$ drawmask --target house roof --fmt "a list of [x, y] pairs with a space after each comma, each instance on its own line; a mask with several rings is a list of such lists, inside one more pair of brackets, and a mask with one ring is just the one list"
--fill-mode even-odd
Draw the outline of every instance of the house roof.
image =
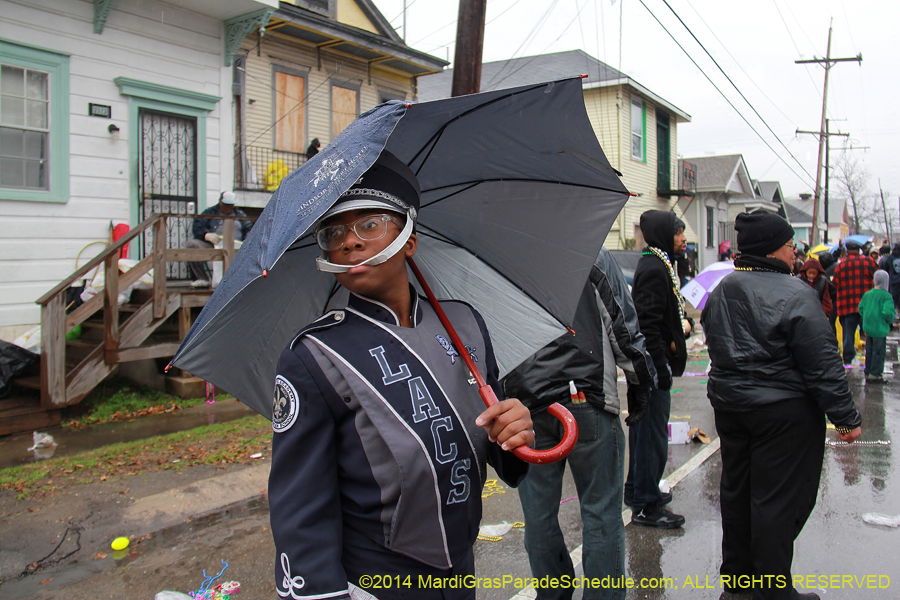
[[[650, 91], [625, 74], [580, 50], [573, 50], [483, 63], [482, 68], [480, 91], [490, 91], [546, 82], [587, 74], [582, 87], [589, 89], [619, 85], [629, 86], [643, 96], [673, 113], [679, 122], [690, 122], [690, 115]], [[441, 99], [451, 96], [453, 69], [447, 70], [420, 78], [418, 84], [418, 96], [421, 101]]]
[[743, 196], [755, 196], [754, 188], [741, 154], [729, 155], [700, 157], [683, 159], [695, 166], [697, 185], [697, 192], [719, 192], [737, 194]]
[[[804, 200], [797, 197], [788, 197], [784, 199], [784, 206], [803, 212], [806, 216], [804, 222], [812, 224], [813, 200]], [[845, 209], [846, 200], [842, 198], [829, 197], [829, 224], [838, 224], [842, 222]], [[821, 198], [819, 208], [819, 226], [821, 227], [825, 224], [824, 211], [824, 199]]]
[[808, 213], [804, 210], [785, 201], [784, 205], [788, 218], [789, 222], [795, 225], [802, 225], [807, 224], [811, 225], [812, 221], [812, 215]]
[[414, 76], [438, 72], [450, 63], [444, 60], [414, 49], [406, 45], [384, 17], [370, 0], [353, 0], [366, 21], [375, 32], [338, 21], [332, 10], [332, 4], [324, 0], [292, 0], [291, 4], [283, 1], [266, 27], [267, 32], [273, 32], [291, 37], [303, 42], [352, 56], [373, 65], [385, 66]]
[[780, 182], [774, 181], [757, 181], [760, 195], [767, 200], [775, 202], [780, 202], [783, 198], [783, 194], [781, 193]]

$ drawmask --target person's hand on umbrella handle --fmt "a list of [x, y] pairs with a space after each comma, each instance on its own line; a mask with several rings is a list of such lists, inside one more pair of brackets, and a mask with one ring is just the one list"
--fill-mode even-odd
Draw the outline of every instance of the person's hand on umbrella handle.
[[841, 440], [847, 443], [853, 443], [861, 434], [861, 427], [857, 426], [857, 427], [846, 433], [839, 432], [839, 436]]
[[534, 443], [535, 437], [530, 412], [517, 398], [508, 398], [489, 407], [476, 419], [476, 425], [483, 427], [488, 434], [490, 441], [500, 444], [503, 450], [512, 451], [521, 446], [529, 446]]
[[[548, 412], [563, 423], [563, 439], [556, 447], [546, 450], [535, 450], [524, 444], [532, 444], [534, 440], [533, 426], [527, 408], [517, 399], [509, 399], [499, 402], [491, 387], [486, 384], [479, 388], [479, 392], [488, 409], [481, 414], [476, 421], [477, 425], [484, 426], [490, 438], [508, 446], [519, 459], [532, 464], [545, 464], [555, 462], [564, 458], [571, 452], [577, 439], [578, 431], [577, 423], [571, 413], [559, 403], [555, 403], [548, 407]], [[524, 419], [519, 420], [519, 407], [527, 413], [527, 430], [523, 427]], [[495, 433], [498, 422], [500, 427]], [[502, 437], [508, 433], [508, 437]]]

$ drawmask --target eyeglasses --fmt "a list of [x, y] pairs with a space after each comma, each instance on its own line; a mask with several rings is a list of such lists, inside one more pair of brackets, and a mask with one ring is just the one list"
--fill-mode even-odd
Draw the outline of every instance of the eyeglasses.
[[387, 223], [392, 222], [399, 226], [401, 225], [396, 219], [386, 214], [371, 214], [363, 217], [349, 224], [344, 224], [322, 227], [316, 231], [316, 240], [319, 247], [325, 251], [332, 251], [341, 247], [345, 241], [347, 233], [352, 230], [359, 239], [365, 241], [375, 241], [384, 237], [387, 232]]
[[784, 245], [788, 247], [793, 251], [796, 251], [796, 246], [794, 243], [790, 242], [789, 242]]

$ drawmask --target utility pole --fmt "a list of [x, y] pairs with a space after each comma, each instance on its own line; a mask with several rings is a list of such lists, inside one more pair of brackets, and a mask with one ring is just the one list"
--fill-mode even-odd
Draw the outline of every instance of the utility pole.
[[886, 229], [885, 233], [889, 236], [889, 239], [893, 240], [893, 235], [892, 228], [889, 221], [886, 210], [886, 206], [883, 189], [882, 190], [881, 184], [880, 177], [879, 180], [879, 188], [881, 199]]
[[453, 71], [452, 89], [451, 93], [453, 97], [480, 92], [480, 85], [482, 66], [482, 59], [487, 0], [459, 0], [458, 24]]
[[826, 55], [825, 59], [815, 58], [808, 60], [797, 60], [794, 64], [803, 64], [812, 63], [823, 64], [825, 69], [822, 112], [819, 131], [819, 146], [814, 199], [812, 231], [811, 239], [818, 241], [818, 208], [821, 195], [821, 175], [824, 155], [826, 135], [826, 119], [829, 71], [832, 66], [839, 62], [857, 62], [861, 64], [862, 58], [861, 53], [851, 58], [831, 58], [830, 52], [831, 48], [832, 28], [830, 23]]
[[[809, 134], [819, 136], [820, 148], [824, 139], [825, 145], [825, 161], [824, 165], [825, 169], [824, 198], [824, 218], [825, 228], [824, 232], [823, 243], [828, 244], [829, 204], [829, 185], [830, 179], [829, 174], [830, 136], [843, 136], [849, 138], [849, 133], [829, 132], [830, 120], [826, 118], [823, 132], [796, 130], [796, 134]], [[818, 240], [817, 234], [818, 212], [818, 194], [816, 194], [813, 210], [813, 227], [811, 240]], [[819, 189], [818, 171], [817, 178], [816, 189]], [[821, 160], [819, 166], [821, 169]]]

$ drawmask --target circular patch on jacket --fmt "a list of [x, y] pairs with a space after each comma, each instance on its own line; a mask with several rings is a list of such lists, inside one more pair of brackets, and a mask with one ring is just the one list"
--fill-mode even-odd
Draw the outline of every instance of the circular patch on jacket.
[[272, 425], [274, 432], [279, 433], [286, 431], [293, 425], [296, 420], [298, 413], [298, 397], [295, 388], [286, 379], [279, 375], [276, 378], [274, 394]]

